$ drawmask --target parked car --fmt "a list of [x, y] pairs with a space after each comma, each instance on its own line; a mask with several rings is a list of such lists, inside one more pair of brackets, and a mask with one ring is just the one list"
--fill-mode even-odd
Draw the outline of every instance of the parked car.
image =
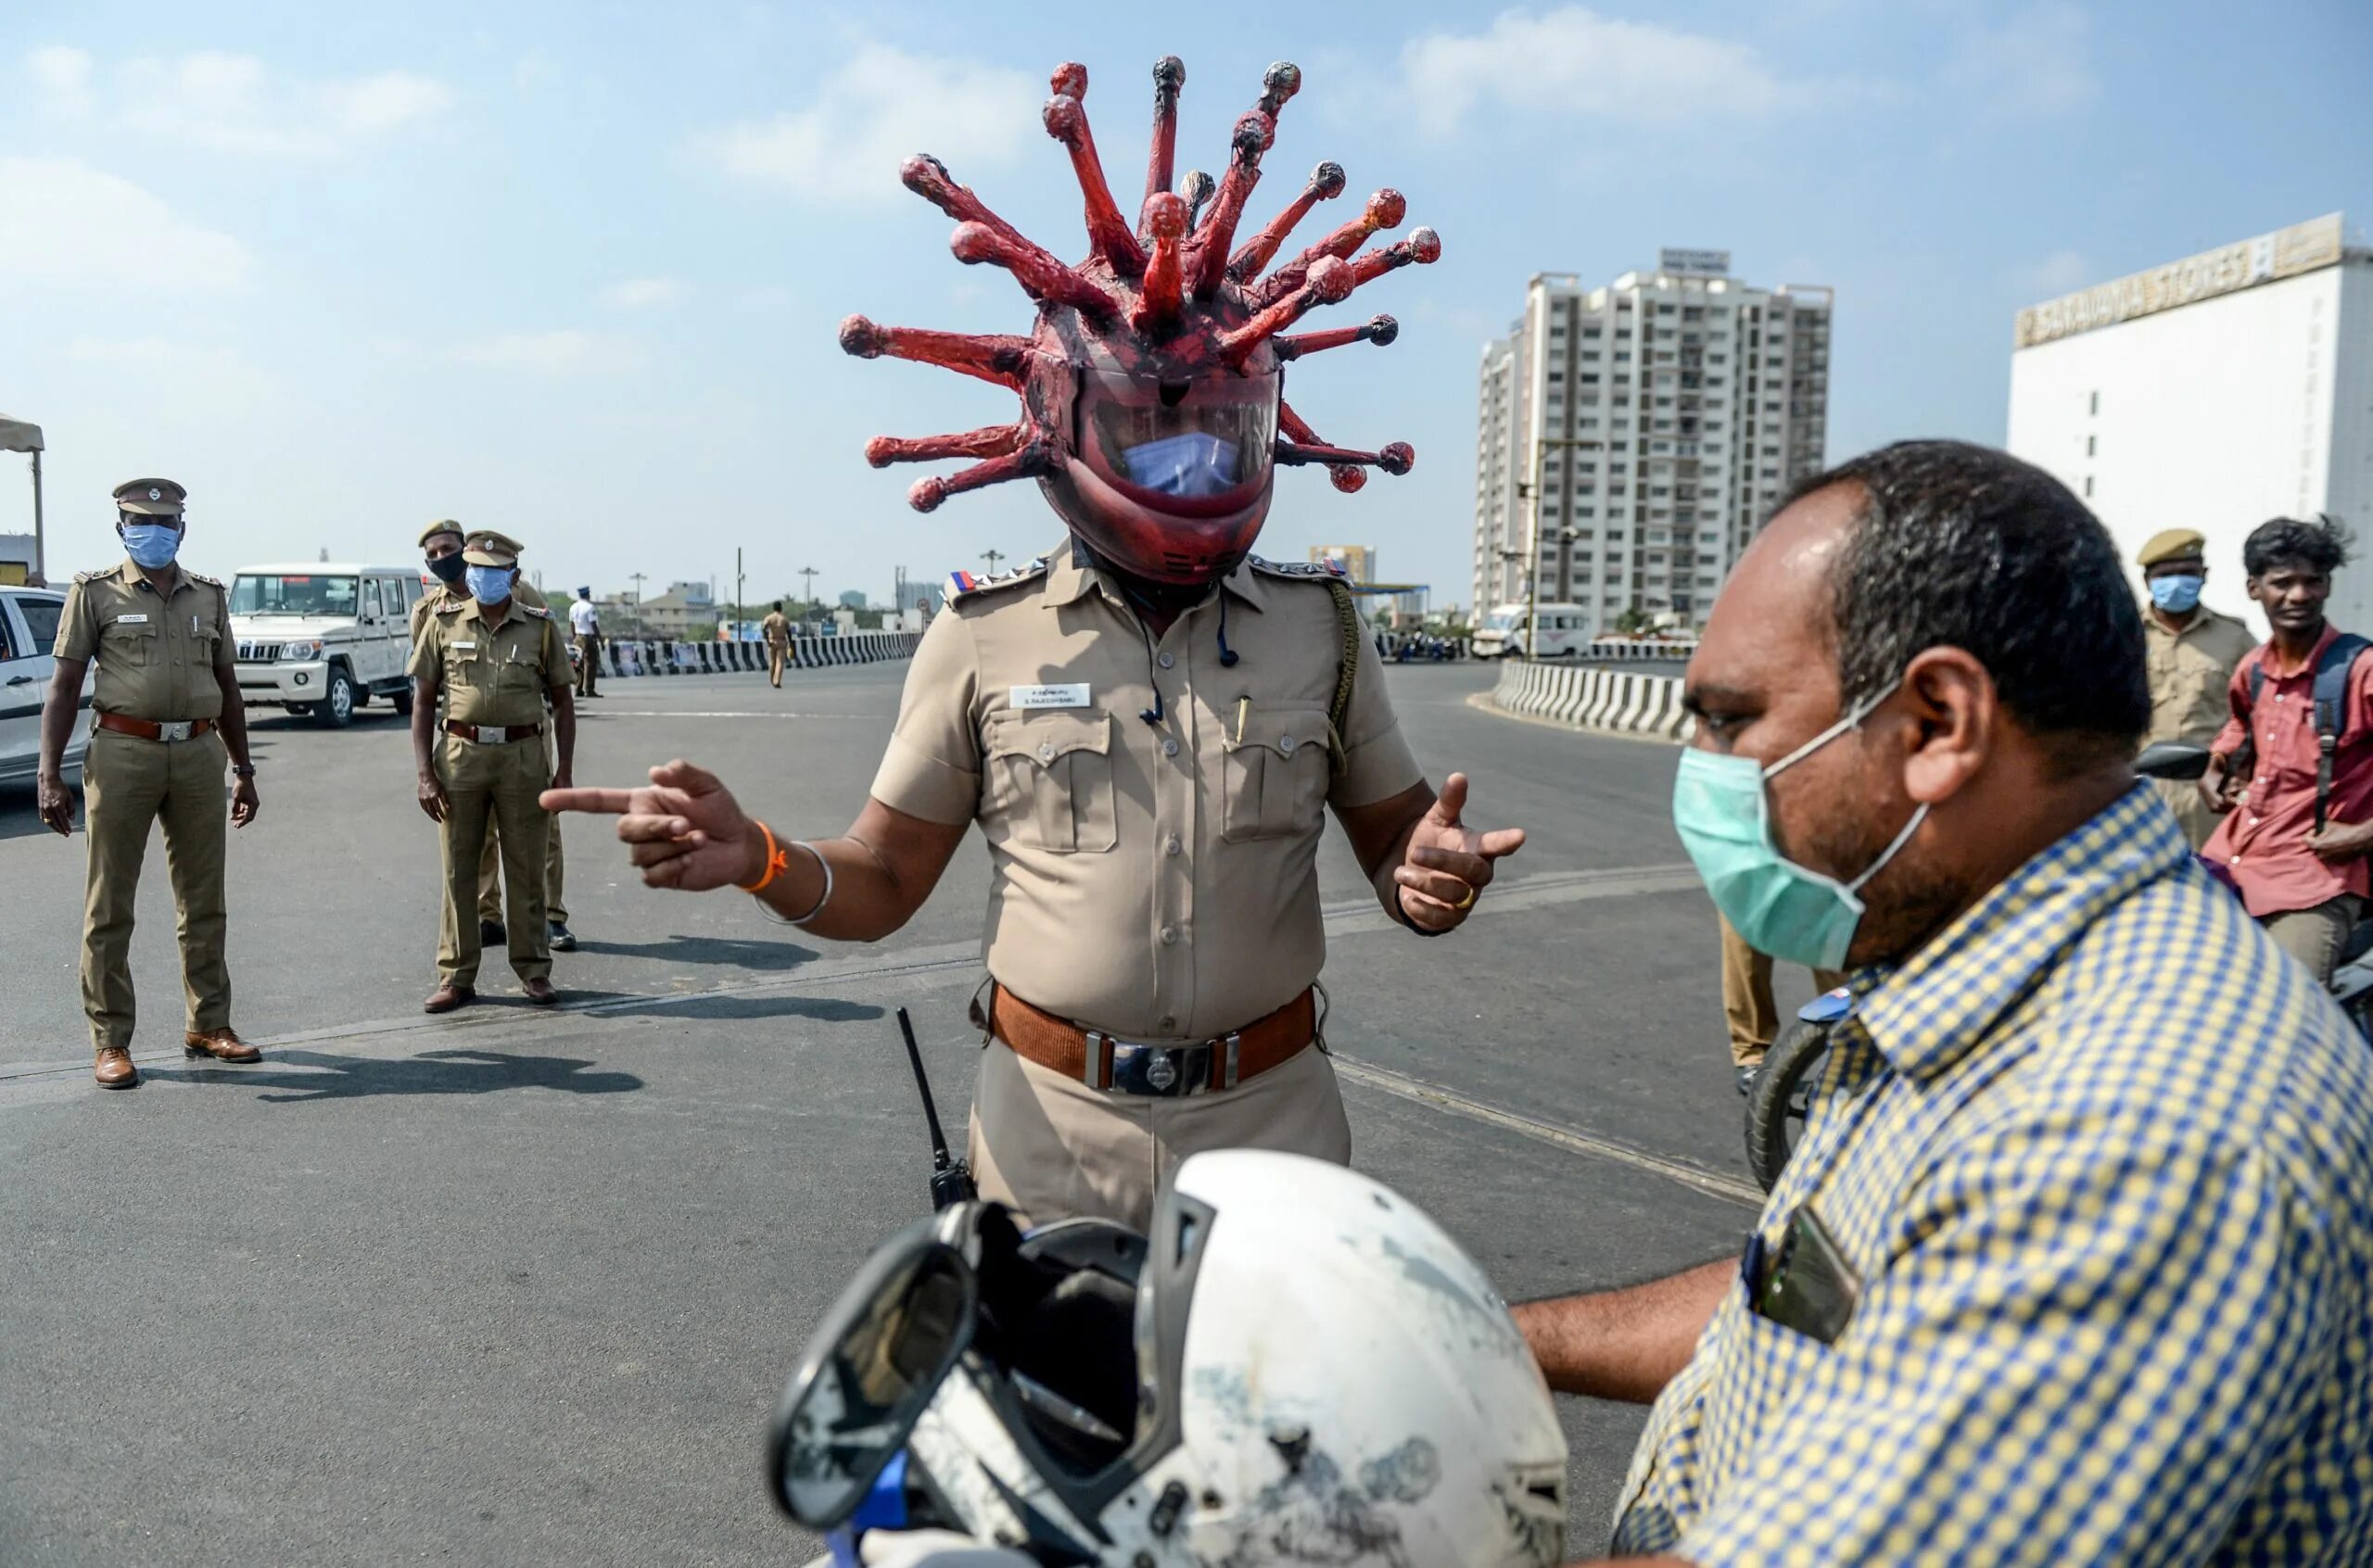
[[[65, 601], [63, 591], [13, 586], [0, 588], [0, 783], [31, 782], [38, 773], [42, 714], [56, 665], [52, 653]], [[69, 785], [79, 785], [93, 721], [90, 706], [96, 671], [86, 667], [78, 711], [61, 763]]]
[[241, 693], [249, 707], [279, 705], [295, 714], [313, 716], [325, 727], [343, 727], [374, 695], [387, 697], [400, 715], [411, 710], [409, 620], [412, 607], [425, 594], [418, 568], [325, 563], [259, 565], [241, 569], [234, 578], [228, 605]]
[[1536, 639], [1527, 637], [1529, 607], [1521, 602], [1498, 605], [1487, 615], [1473, 636], [1471, 646], [1475, 658], [1491, 659], [1529, 651], [1541, 658], [1577, 656], [1585, 651], [1593, 635], [1589, 612], [1580, 604], [1545, 601], [1537, 606], [1540, 630]]

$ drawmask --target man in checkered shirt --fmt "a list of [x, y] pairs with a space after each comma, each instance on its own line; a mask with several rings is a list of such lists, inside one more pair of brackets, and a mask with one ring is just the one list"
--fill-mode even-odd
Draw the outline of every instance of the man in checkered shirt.
[[[1639, 1288], [1527, 1305], [1517, 1315], [1554, 1387], [1655, 1404], [1619, 1502], [1614, 1549], [1693, 1563], [2373, 1563], [2373, 1056], [2317, 986], [2191, 859], [2177, 822], [2127, 765], [2150, 712], [2138, 615], [2107, 533], [2058, 481], [1996, 451], [1931, 441], [1884, 449], [1802, 486], [1740, 561], [1687, 673], [1698, 749], [1675, 792], [1678, 822], [1726, 915], [1756, 923], [1749, 891], [1797, 879], [1761, 923], [1771, 946], [1804, 949], [1825, 929], [1843, 943], [1857, 1003], [1821, 1071], [1807, 1131], [1743, 1254]], [[1706, 838], [1723, 779], [1749, 830]]]

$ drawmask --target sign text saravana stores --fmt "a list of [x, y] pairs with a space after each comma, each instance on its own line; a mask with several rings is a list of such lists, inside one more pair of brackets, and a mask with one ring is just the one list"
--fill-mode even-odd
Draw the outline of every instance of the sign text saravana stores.
[[2014, 347], [2024, 348], [2338, 263], [2342, 252], [2342, 219], [2334, 214], [2201, 254], [2021, 310], [2016, 317]]

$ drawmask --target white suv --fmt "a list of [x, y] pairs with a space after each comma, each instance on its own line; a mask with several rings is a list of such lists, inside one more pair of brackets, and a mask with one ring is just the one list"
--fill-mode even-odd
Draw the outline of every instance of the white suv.
[[247, 706], [277, 705], [331, 727], [343, 727], [372, 695], [386, 695], [400, 716], [411, 710], [409, 617], [425, 589], [417, 568], [325, 563], [247, 566], [235, 575], [229, 600], [231, 628], [236, 646], [238, 685]]

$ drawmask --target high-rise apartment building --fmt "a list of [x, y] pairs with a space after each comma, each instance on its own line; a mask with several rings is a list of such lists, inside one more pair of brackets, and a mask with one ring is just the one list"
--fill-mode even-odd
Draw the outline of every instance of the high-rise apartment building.
[[1539, 600], [1583, 605], [1594, 630], [1611, 629], [1627, 609], [1700, 625], [1734, 559], [1789, 485], [1823, 465], [1833, 293], [1827, 287], [1752, 287], [1731, 276], [1728, 252], [1665, 249], [1655, 271], [1628, 272], [1605, 287], [1585, 288], [1575, 274], [1536, 274], [1529, 282], [1524, 316], [1482, 351], [1472, 584], [1478, 614], [1529, 597], [1528, 563], [1536, 564]]
[[[2194, 528], [2205, 535], [2212, 605], [2266, 627], [2242, 592], [2241, 541], [2270, 517], [2334, 513], [2373, 544], [2373, 250], [2349, 244], [2339, 213], [2203, 253], [2020, 311], [2014, 326], [2007, 446], [2075, 488], [2109, 527], [2128, 561], [2145, 539], [2166, 527]], [[2353, 563], [2336, 576], [2329, 613], [2352, 630], [2373, 625], [2373, 565]]]

